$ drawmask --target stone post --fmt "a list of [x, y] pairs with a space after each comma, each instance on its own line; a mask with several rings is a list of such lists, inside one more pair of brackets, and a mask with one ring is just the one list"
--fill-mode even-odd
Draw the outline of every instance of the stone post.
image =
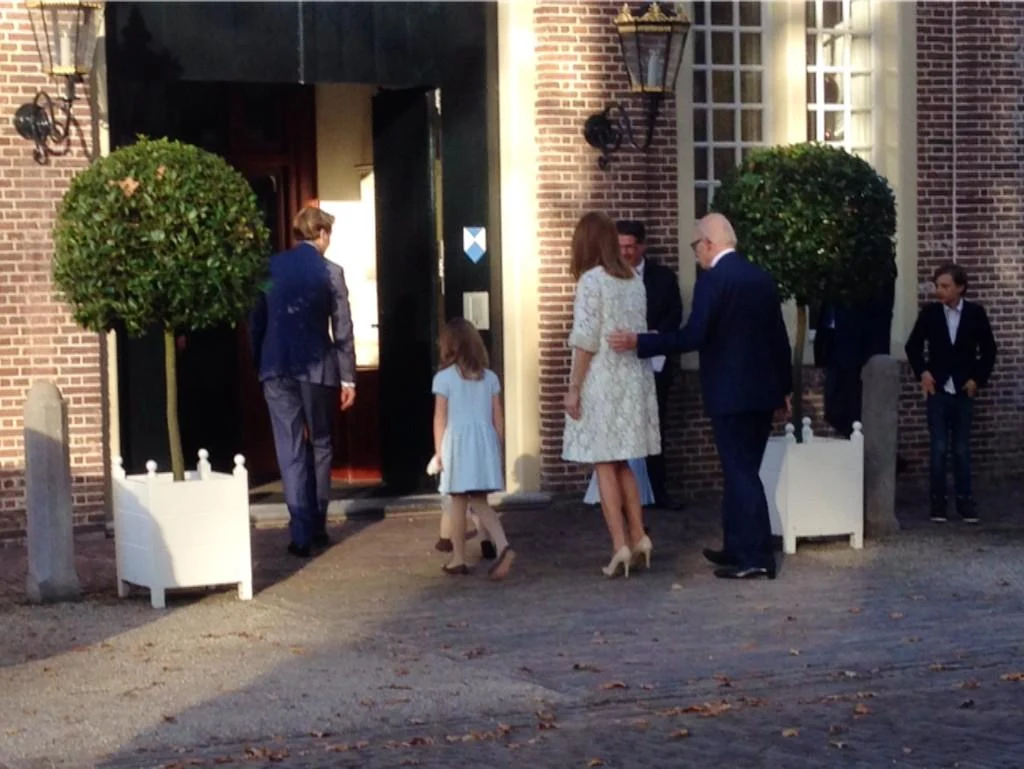
[[24, 411], [24, 432], [28, 563], [27, 594], [30, 602], [37, 603], [78, 599], [80, 595], [80, 585], [74, 561], [71, 478], [66, 405], [58, 388], [50, 381], [37, 381], [30, 388]]
[[895, 512], [896, 471], [898, 438], [899, 404], [901, 385], [899, 361], [888, 355], [876, 355], [871, 357], [862, 369], [862, 420], [864, 437], [864, 476], [865, 532], [867, 536], [882, 536], [900, 531]]

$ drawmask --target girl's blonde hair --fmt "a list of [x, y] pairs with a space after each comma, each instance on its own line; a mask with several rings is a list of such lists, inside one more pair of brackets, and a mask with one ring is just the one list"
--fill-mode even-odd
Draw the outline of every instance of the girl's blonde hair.
[[591, 212], [584, 215], [577, 224], [572, 238], [570, 271], [574, 279], [578, 280], [582, 274], [597, 266], [602, 266], [609, 275], [622, 279], [633, 278], [636, 274], [630, 265], [622, 257], [618, 242], [618, 233], [614, 223], [605, 213]]
[[460, 317], [451, 319], [441, 331], [439, 343], [441, 368], [446, 368], [453, 365], [457, 366], [462, 377], [466, 379], [478, 380], [483, 378], [484, 372], [489, 367], [489, 357], [481, 335], [472, 323]]

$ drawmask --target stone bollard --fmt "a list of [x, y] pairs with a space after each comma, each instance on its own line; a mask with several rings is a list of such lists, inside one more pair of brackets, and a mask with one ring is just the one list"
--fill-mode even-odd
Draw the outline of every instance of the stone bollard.
[[865, 535], [870, 536], [882, 536], [900, 531], [895, 512], [896, 473], [898, 438], [899, 405], [901, 386], [900, 363], [890, 355], [876, 355], [871, 357], [862, 369], [862, 411], [861, 420], [864, 426], [864, 473]]
[[80, 596], [80, 585], [74, 562], [74, 549], [71, 480], [66, 405], [58, 388], [50, 381], [38, 381], [31, 386], [24, 410], [24, 427], [28, 563], [27, 598], [34, 603], [73, 600]]

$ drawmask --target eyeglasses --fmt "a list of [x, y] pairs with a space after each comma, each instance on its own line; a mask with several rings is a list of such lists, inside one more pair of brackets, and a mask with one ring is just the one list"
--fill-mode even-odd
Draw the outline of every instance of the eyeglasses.
[[696, 251], [697, 246], [705, 240], [704, 238], [698, 238], [690, 243], [690, 246], [692, 250]]

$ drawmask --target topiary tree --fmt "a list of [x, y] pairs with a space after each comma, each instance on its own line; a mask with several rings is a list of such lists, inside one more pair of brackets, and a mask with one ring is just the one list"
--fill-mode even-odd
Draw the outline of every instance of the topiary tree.
[[[800, 144], [755, 150], [725, 178], [714, 196], [714, 210], [726, 215], [735, 227], [741, 251], [753, 262], [762, 266], [774, 277], [782, 301], [796, 300], [797, 323], [793, 365], [795, 387], [801, 388], [809, 305], [826, 301], [850, 306], [873, 299], [895, 275], [895, 199], [889, 184], [866, 161], [842, 149], [822, 144]], [[794, 399], [794, 421], [799, 426], [802, 420], [801, 392]]]
[[137, 338], [157, 325], [164, 332], [166, 411], [173, 479], [184, 480], [184, 465], [178, 417], [176, 334], [236, 323], [251, 309], [266, 279], [270, 236], [248, 181], [221, 158], [193, 146], [172, 141], [143, 139], [101, 158], [73, 179], [59, 207], [55, 229], [56, 251], [53, 268], [55, 284], [72, 308], [75, 321], [96, 333], [115, 329]]

